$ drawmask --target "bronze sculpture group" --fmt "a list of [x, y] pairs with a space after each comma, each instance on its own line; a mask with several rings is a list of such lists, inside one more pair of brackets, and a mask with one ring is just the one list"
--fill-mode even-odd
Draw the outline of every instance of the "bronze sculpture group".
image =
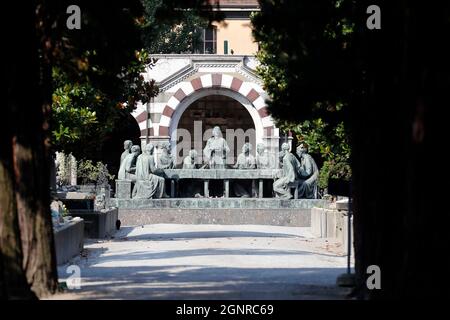
[[301, 198], [317, 198], [317, 184], [319, 173], [317, 165], [312, 157], [307, 153], [308, 151], [307, 146], [303, 143], [298, 146], [296, 151], [299, 161], [289, 150], [289, 145], [283, 142], [279, 156], [282, 167], [282, 171], [277, 173], [274, 177], [275, 181], [273, 185], [273, 190], [276, 197], [288, 199], [292, 198], [290, 187], [293, 183], [298, 185], [298, 196]]
[[[163, 198], [168, 197], [165, 191], [164, 169], [175, 169], [175, 163], [170, 151], [170, 142], [165, 142], [160, 146], [161, 151], [155, 164], [154, 146], [151, 142], [145, 146], [142, 154], [140, 154], [140, 147], [127, 140], [124, 144], [124, 151], [121, 155], [121, 160], [118, 179], [132, 180], [135, 184], [131, 194], [133, 199]], [[302, 143], [296, 149], [297, 157], [289, 151], [289, 144], [283, 142], [279, 156], [281, 169], [274, 171], [273, 193], [276, 197], [286, 199], [292, 198], [291, 187], [297, 188], [299, 198], [317, 198], [317, 185], [319, 170], [313, 158], [309, 155], [307, 146]], [[188, 156], [183, 159], [182, 169], [197, 169], [201, 168], [218, 169], [225, 169], [227, 154], [231, 151], [225, 139], [221, 137], [220, 127], [213, 127], [212, 138], [209, 138], [203, 151], [205, 162], [203, 166], [196, 162], [197, 154], [196, 150], [190, 150]], [[242, 152], [238, 155], [236, 163], [231, 168], [236, 169], [275, 169], [273, 164], [264, 144], [258, 143], [255, 156], [251, 155], [252, 147], [251, 143], [245, 143], [242, 148]], [[248, 190], [247, 182], [243, 180], [234, 184], [234, 194], [239, 197], [248, 197], [252, 196]]]

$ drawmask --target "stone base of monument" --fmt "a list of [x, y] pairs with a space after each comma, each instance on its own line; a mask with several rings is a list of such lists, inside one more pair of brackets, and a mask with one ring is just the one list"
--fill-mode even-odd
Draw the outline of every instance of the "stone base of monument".
[[284, 200], [280, 199], [238, 198], [181, 198], [179, 199], [111, 199], [111, 204], [119, 208], [119, 218], [123, 225], [130, 226], [164, 223], [183, 224], [217, 224], [232, 225], [247, 224], [304, 227], [311, 227], [311, 208], [316, 207], [328, 207], [328, 201], [316, 199], [296, 199]]
[[118, 208], [111, 208], [97, 211], [89, 210], [71, 210], [70, 213], [71, 216], [78, 217], [84, 219], [85, 223], [84, 233], [86, 238], [95, 238], [100, 239], [112, 236], [116, 231], [116, 222], [118, 219]]
[[79, 255], [83, 249], [84, 239], [84, 222], [81, 218], [80, 220], [71, 221], [65, 224], [58, 228], [54, 231], [55, 247], [57, 264], [60, 265], [65, 263], [75, 256]]

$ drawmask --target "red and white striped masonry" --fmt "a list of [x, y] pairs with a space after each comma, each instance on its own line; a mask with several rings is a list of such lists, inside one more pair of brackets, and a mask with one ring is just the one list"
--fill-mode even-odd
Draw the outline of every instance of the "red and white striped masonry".
[[[251, 83], [229, 75], [216, 73], [214, 74], [206, 74], [193, 79], [193, 80], [180, 83], [180, 87], [168, 101], [162, 112], [161, 118], [159, 124], [159, 132], [158, 136], [168, 136], [170, 123], [173, 113], [183, 99], [197, 91], [207, 88], [223, 88], [232, 90], [244, 96], [256, 109], [261, 119], [266, 136], [272, 136], [274, 132], [274, 125], [270, 116], [268, 115], [267, 106], [263, 98], [253, 87]], [[145, 128], [145, 124], [147, 117], [146, 111], [143, 111], [135, 116], [136, 120], [140, 125], [140, 127]], [[151, 127], [148, 135], [153, 136], [155, 131]], [[146, 135], [145, 129], [140, 131], [142, 136]]]

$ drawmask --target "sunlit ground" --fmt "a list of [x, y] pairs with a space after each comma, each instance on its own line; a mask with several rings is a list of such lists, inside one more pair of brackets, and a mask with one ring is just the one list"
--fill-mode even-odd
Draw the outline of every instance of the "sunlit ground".
[[[81, 289], [73, 289], [54, 297], [58, 299], [344, 299], [348, 289], [342, 289], [335, 286], [337, 276], [346, 271], [345, 247], [329, 239], [314, 239], [307, 228], [245, 225], [235, 226], [213, 225], [189, 225], [159, 224], [140, 227], [124, 227], [116, 234], [114, 239], [103, 241], [88, 240], [85, 244], [85, 252], [70, 263], [81, 266]], [[68, 276], [66, 272], [68, 264], [59, 267], [60, 281], [65, 281]]]

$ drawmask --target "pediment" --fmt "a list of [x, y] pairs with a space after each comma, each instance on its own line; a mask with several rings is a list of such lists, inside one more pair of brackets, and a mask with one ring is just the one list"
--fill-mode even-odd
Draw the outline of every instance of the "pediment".
[[256, 73], [256, 68], [258, 61], [252, 56], [213, 55], [152, 55], [157, 61], [153, 68], [149, 69], [145, 75], [146, 79], [154, 79], [162, 92], [189, 78], [193, 77], [197, 73], [201, 74], [210, 73], [236, 73], [251, 81], [261, 86], [262, 82]]

